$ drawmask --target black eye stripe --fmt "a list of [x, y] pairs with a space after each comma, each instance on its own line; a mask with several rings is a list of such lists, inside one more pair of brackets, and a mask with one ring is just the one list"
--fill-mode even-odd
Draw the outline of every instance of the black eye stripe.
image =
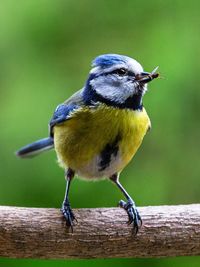
[[126, 76], [124, 75], [129, 76], [130, 76], [134, 77], [135, 75], [133, 72], [129, 71], [128, 70], [124, 68], [119, 68], [121, 69], [116, 69], [112, 71], [106, 73], [106, 75], [109, 75], [116, 74], [120, 76]]
[[112, 70], [112, 74], [115, 74], [122, 75], [122, 76], [127, 74], [129, 72], [124, 68], [119, 68], [121, 69], [117, 69], [113, 71]]
[[128, 71], [128, 75], [134, 77], [136, 76], [134, 72]]

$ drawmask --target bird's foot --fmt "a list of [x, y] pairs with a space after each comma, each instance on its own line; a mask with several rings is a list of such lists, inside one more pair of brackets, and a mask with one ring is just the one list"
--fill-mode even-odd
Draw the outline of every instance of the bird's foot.
[[72, 232], [73, 232], [73, 228], [74, 222], [73, 223], [74, 219], [77, 223], [77, 221], [74, 215], [70, 206], [69, 202], [67, 203], [63, 202], [65, 203], [62, 204], [61, 211], [66, 221], [66, 225], [70, 227]]
[[122, 208], [126, 210], [129, 219], [127, 223], [130, 224], [134, 223], [133, 224], [133, 231], [134, 235], [136, 235], [139, 229], [142, 225], [142, 220], [137, 209], [136, 208], [134, 202], [130, 199], [126, 202], [120, 199], [119, 206]]

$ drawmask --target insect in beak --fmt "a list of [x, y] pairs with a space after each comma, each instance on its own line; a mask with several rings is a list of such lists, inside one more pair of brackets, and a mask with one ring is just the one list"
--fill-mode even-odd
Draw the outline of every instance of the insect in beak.
[[158, 77], [159, 77], [159, 73], [156, 72], [158, 68], [158, 65], [151, 73], [147, 72], [141, 72], [140, 74], [136, 75], [136, 76], [135, 80], [142, 83], [147, 83]]

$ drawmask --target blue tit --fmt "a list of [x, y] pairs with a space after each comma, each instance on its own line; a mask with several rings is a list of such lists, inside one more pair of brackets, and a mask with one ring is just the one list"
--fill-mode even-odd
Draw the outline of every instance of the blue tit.
[[71, 182], [75, 174], [89, 180], [96, 179], [109, 178], [121, 191], [127, 201], [120, 200], [119, 206], [125, 209], [128, 215], [129, 223], [132, 223], [135, 234], [141, 225], [142, 221], [137, 209], [133, 200], [120, 183], [119, 178], [120, 173], [133, 157], [141, 144], [144, 137], [151, 125], [150, 120], [144, 107], [142, 100], [144, 95], [147, 90], [147, 83], [158, 77], [155, 69], [152, 73], [144, 72], [142, 66], [135, 60], [127, 56], [115, 54], [101, 55], [94, 59], [89, 76], [83, 88], [73, 95], [63, 103], [57, 106], [49, 124], [49, 137], [40, 140], [26, 146], [17, 151], [17, 155], [22, 158], [31, 157], [49, 149], [55, 149], [59, 164], [65, 169], [66, 187], [66, 191], [61, 210], [68, 225], [72, 228], [74, 223], [75, 217], [71, 208], [68, 195]]

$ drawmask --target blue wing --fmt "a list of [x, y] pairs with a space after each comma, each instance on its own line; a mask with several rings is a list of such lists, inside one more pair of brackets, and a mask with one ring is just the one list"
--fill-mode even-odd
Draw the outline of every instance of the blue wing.
[[70, 119], [71, 117], [72, 112], [76, 110], [81, 107], [78, 105], [73, 103], [69, 104], [67, 104], [63, 103], [65, 104], [60, 104], [56, 109], [51, 120], [50, 119], [49, 128], [50, 136], [53, 137], [53, 127], [56, 125], [63, 123], [65, 121]]
[[49, 124], [49, 131], [50, 137], [53, 137], [53, 127], [58, 124], [60, 124], [67, 120], [71, 119], [73, 116], [73, 112], [81, 108], [84, 104], [82, 94], [83, 90], [80, 90], [73, 95], [67, 100], [62, 104], [58, 105]]

